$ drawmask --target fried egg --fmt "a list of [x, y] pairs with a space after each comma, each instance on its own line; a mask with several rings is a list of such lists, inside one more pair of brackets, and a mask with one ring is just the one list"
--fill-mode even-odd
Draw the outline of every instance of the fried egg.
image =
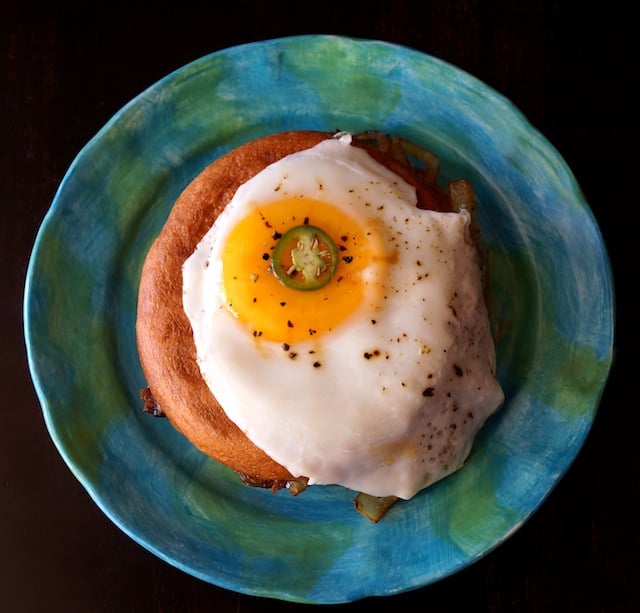
[[415, 188], [352, 143], [350, 134], [342, 133], [311, 148], [287, 156], [269, 166], [241, 186], [183, 266], [183, 306], [192, 327], [201, 376], [229, 418], [259, 447], [294, 475], [307, 477], [310, 484], [335, 484], [372, 495], [412, 498], [417, 492], [463, 466], [477, 431], [503, 401], [503, 392], [495, 376], [495, 351], [484, 301], [479, 257], [470, 235], [471, 216], [466, 210], [446, 213], [417, 209]]

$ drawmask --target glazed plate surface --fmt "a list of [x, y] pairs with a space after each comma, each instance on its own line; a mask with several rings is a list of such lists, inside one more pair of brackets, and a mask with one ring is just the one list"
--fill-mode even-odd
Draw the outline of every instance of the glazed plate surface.
[[[189, 64], [156, 83], [125, 106], [80, 152], [63, 180], [36, 239], [28, 271], [25, 298], [25, 334], [30, 368], [49, 432], [63, 459], [105, 514], [137, 542], [167, 562], [200, 579], [239, 592], [300, 602], [335, 603], [405, 591], [435, 582], [471, 564], [499, 545], [531, 516], [562, 477], [578, 453], [591, 426], [611, 366], [614, 310], [610, 265], [599, 229], [572, 173], [560, 155], [509, 101], [470, 75], [423, 53], [386, 43], [329, 36], [304, 36], [259, 42], [219, 51]], [[142, 413], [138, 390], [146, 385], [137, 357], [134, 326], [139, 275], [147, 251], [180, 192], [203, 167], [237, 145], [264, 134], [290, 129], [349, 130], [377, 129], [402, 136], [434, 151], [442, 160], [442, 180], [465, 177], [473, 181], [479, 200], [479, 220], [490, 258], [491, 300], [498, 354], [498, 374], [506, 394], [505, 406], [483, 427], [464, 469], [395, 507], [375, 525], [353, 511], [353, 493], [338, 487], [312, 487], [298, 497], [246, 487], [227, 469], [204, 457], [165, 421]]]

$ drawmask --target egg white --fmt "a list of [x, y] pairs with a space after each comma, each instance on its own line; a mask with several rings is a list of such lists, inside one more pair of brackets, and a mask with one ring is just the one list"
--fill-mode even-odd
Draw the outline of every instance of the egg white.
[[[415, 189], [352, 143], [348, 134], [278, 160], [239, 188], [226, 208], [183, 267], [183, 306], [192, 326], [201, 375], [228, 416], [257, 445], [296, 476], [307, 476], [310, 484], [336, 484], [374, 495], [410, 498], [425, 487], [460, 468], [469, 453], [475, 435], [488, 416], [503, 402], [503, 393], [495, 377], [495, 351], [484, 301], [477, 251], [470, 238], [470, 216], [467, 212], [443, 213], [416, 209]], [[297, 194], [343, 207], [361, 223], [373, 226], [395, 263], [385, 267], [373, 262], [365, 272], [368, 290], [361, 305], [330, 333], [295, 344], [295, 359], [276, 341], [257, 340], [227, 307], [219, 256], [231, 229], [254, 207]]]

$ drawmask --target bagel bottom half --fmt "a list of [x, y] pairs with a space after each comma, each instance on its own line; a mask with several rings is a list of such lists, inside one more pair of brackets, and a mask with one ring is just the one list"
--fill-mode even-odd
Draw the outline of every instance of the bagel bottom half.
[[[148, 388], [143, 394], [149, 404], [158, 407], [171, 424], [202, 452], [236, 471], [248, 484], [278, 489], [300, 476], [292, 474], [250, 441], [227, 416], [214, 397], [200, 374], [191, 327], [182, 305], [182, 266], [240, 186], [267, 166], [285, 156], [313, 146], [334, 135], [328, 132], [308, 131], [292, 131], [262, 137], [240, 146], [211, 163], [189, 184], [176, 201], [162, 230], [151, 246], [142, 268], [137, 309], [136, 333], [139, 356]], [[402, 163], [376, 148], [354, 141], [359, 146], [367, 147], [375, 158], [417, 187], [419, 207], [446, 210], [447, 198], [427, 189]]]

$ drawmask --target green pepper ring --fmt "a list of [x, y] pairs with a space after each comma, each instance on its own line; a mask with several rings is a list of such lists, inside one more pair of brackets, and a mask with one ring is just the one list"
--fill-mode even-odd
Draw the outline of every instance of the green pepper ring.
[[293, 289], [305, 291], [315, 290], [323, 287], [334, 277], [338, 262], [338, 250], [334, 242], [328, 234], [320, 228], [310, 225], [301, 225], [289, 229], [279, 240], [273, 252], [271, 269], [275, 275], [282, 284]]

